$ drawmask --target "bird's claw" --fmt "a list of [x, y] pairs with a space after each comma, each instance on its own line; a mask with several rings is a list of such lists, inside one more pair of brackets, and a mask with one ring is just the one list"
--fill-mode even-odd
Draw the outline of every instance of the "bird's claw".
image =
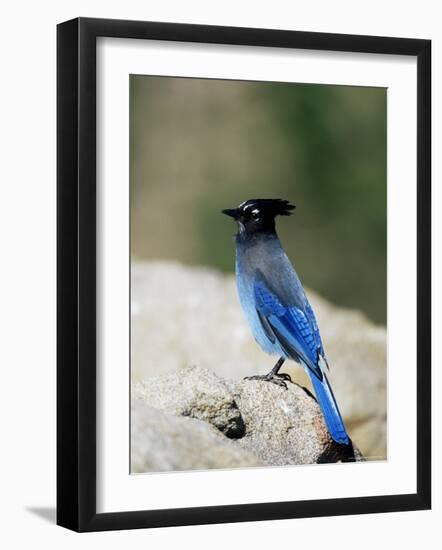
[[270, 373], [266, 375], [258, 375], [250, 376], [243, 378], [246, 380], [260, 380], [273, 383], [286, 389], [288, 389], [287, 386], [286, 381], [292, 382], [290, 375], [286, 373], [280, 373], [274, 374]]
[[282, 379], [287, 381], [292, 382], [291, 376], [287, 373], [279, 373], [274, 376], [279, 377]]

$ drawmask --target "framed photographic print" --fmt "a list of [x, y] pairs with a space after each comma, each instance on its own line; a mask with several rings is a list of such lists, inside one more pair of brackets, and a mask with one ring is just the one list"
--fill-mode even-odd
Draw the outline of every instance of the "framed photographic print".
[[427, 509], [431, 506], [430, 385], [430, 87], [431, 43], [427, 40], [80, 18], [58, 25], [58, 241], [57, 524], [74, 530], [91, 531]]

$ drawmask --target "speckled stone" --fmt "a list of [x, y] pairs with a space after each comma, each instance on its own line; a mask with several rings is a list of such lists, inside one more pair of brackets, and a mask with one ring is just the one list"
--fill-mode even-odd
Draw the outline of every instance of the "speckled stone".
[[206, 421], [218, 429], [228, 437], [233, 438], [242, 437], [245, 432], [244, 422], [233, 395], [223, 380], [214, 373], [205, 368], [199, 368], [192, 366], [164, 376], [152, 378], [134, 385], [132, 395], [132, 399], [141, 399], [149, 405], [178, 416], [187, 416]]
[[149, 406], [140, 399], [133, 402], [131, 414], [131, 473], [236, 468], [263, 466], [263, 462], [252, 453], [236, 444], [208, 423], [188, 417], [180, 417], [171, 415]]
[[[133, 468], [136, 472], [197, 468], [226, 468], [259, 465], [281, 466], [343, 461], [352, 458], [348, 449], [334, 443], [327, 432], [319, 406], [313, 396], [301, 386], [288, 382], [286, 389], [268, 382], [247, 380], [236, 382], [222, 379], [204, 368], [192, 367], [161, 377], [155, 377], [136, 384], [133, 390], [132, 433]], [[228, 447], [220, 449], [223, 441], [228, 443]], [[362, 459], [358, 450], [355, 458]], [[234, 449], [238, 451], [238, 455], [231, 455]], [[246, 452], [243, 458], [240, 451]]]

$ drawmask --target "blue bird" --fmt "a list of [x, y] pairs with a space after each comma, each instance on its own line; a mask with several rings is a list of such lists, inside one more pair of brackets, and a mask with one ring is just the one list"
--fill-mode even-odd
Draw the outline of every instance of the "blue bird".
[[328, 365], [315, 316], [298, 276], [282, 247], [276, 232], [275, 219], [277, 215], [288, 216], [295, 207], [285, 200], [279, 199], [251, 199], [240, 204], [238, 208], [222, 210], [223, 213], [234, 218], [238, 225], [239, 230], [236, 236], [236, 278], [238, 293], [242, 307], [255, 339], [262, 349], [269, 354], [280, 356], [273, 369], [266, 375], [253, 376], [248, 378], [268, 381], [286, 387], [286, 380], [290, 380], [290, 375], [278, 372], [286, 359], [291, 359], [300, 364], [309, 375], [327, 427], [332, 439], [337, 443], [343, 445], [352, 445], [349, 438], [328, 378]]

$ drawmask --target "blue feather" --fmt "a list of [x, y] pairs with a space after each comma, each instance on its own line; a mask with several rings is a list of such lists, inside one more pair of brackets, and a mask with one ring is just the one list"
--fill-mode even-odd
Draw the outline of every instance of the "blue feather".
[[334, 441], [340, 444], [348, 444], [349, 440], [344, 423], [339, 410], [333, 393], [331, 387], [325, 374], [323, 374], [323, 379], [319, 380], [314, 374], [310, 373], [310, 375], [316, 396], [322, 411], [323, 416], [329, 432]]
[[314, 335], [312, 331], [305, 315], [299, 308], [293, 307], [284, 307], [273, 293], [269, 291], [264, 282], [256, 280], [254, 284], [255, 300], [255, 304], [258, 311], [269, 323], [286, 357], [300, 360], [316, 373], [317, 377], [321, 377], [321, 371], [318, 365], [318, 348], [316, 344]]
[[324, 355], [324, 352], [321, 338], [318, 325], [312, 308], [311, 307], [309, 302], [307, 300], [305, 307], [305, 312], [309, 321], [313, 334], [316, 344], [322, 355]]
[[284, 306], [275, 294], [271, 292], [262, 280], [257, 279], [254, 283], [254, 295], [256, 308], [263, 327], [275, 346], [276, 342], [283, 351], [286, 358], [291, 358], [306, 366], [309, 374], [330, 435], [339, 444], [349, 444], [349, 439], [345, 427], [329, 382], [325, 373], [320, 367], [321, 358], [325, 364], [324, 352], [318, 326], [312, 308], [306, 299], [305, 311], [295, 306]]

